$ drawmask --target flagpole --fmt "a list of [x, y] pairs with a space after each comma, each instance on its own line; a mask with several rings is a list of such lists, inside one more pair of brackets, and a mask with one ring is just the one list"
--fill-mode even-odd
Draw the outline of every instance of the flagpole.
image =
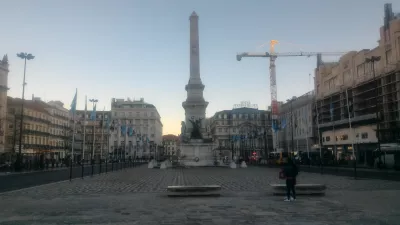
[[73, 122], [73, 132], [72, 137], [71, 154], [71, 167], [74, 160], [74, 152], [75, 136], [76, 125], [75, 118], [76, 111], [77, 97], [77, 88], [76, 91], [73, 101], [71, 105], [72, 114]]
[[104, 120], [105, 112], [105, 108], [104, 106], [102, 118], [101, 134], [101, 140], [100, 155], [100, 160], [102, 160], [103, 156], [103, 148], [104, 142], [103, 144], [104, 136]]
[[83, 131], [83, 141], [82, 154], [82, 158], [84, 164], [85, 155], [85, 151], [86, 135], [86, 123], [87, 107], [87, 96], [85, 96], [85, 109], [84, 114]]
[[75, 111], [73, 114], [73, 127], [72, 142], [71, 151], [72, 157], [71, 155], [72, 164], [74, 161], [74, 152], [75, 136], [76, 127], [75, 116]]
[[352, 137], [351, 138], [352, 152], [353, 160], [355, 160], [355, 156], [354, 141], [354, 134], [353, 136], [354, 131], [352, 129], [352, 125], [350, 111], [348, 95], [348, 89], [346, 89], [346, 97], [347, 105], [348, 117], [350, 133]]

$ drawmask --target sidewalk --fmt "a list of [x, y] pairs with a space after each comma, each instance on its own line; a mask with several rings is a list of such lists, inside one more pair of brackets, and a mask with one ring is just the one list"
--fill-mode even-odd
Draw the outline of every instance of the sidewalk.
[[[327, 174], [339, 176], [344, 176], [360, 178], [371, 179], [389, 180], [396, 181], [400, 181], [400, 171], [390, 170], [379, 169], [360, 167], [356, 167], [356, 171], [353, 167], [328, 166], [324, 166], [321, 168], [320, 166], [316, 166], [300, 165], [299, 168], [300, 172], [304, 172], [317, 173]], [[279, 168], [282, 166], [276, 165], [257, 164], [260, 166], [263, 166], [273, 168]]]

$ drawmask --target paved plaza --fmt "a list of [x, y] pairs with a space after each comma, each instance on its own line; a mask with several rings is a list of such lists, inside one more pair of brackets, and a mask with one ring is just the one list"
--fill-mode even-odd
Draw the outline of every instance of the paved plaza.
[[[143, 225], [152, 224], [189, 225], [261, 224], [311, 225], [320, 224], [358, 224], [362, 225], [383, 224], [400, 224], [400, 182], [376, 180], [355, 180], [351, 178], [307, 173], [300, 173], [298, 183], [325, 183], [329, 189], [325, 197], [312, 197], [299, 196], [297, 202], [284, 202], [282, 196], [271, 196], [269, 187], [270, 183], [283, 182], [277, 179], [278, 169], [251, 167], [245, 169], [211, 168], [173, 169], [164, 170], [156, 169], [147, 169], [145, 165], [137, 168], [80, 179], [41, 186], [0, 194], [1, 201], [0, 224], [36, 224], [40, 225], [57, 224], [134, 224]], [[194, 185], [217, 184], [222, 186], [222, 197], [170, 198], [166, 197], [166, 186], [171, 185], [184, 185]]]

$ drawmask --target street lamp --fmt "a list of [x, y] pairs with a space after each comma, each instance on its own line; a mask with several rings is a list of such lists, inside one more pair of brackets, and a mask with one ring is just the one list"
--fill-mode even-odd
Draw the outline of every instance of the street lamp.
[[[380, 61], [381, 57], [379, 56], [371, 56], [370, 58], [366, 58], [365, 61], [367, 63], [371, 63], [372, 70], [373, 74], [373, 78], [375, 82], [376, 87], [376, 91], [375, 96], [376, 96], [375, 101], [375, 106], [376, 110], [375, 111], [377, 123], [376, 133], [378, 148], [379, 155], [381, 152], [380, 139], [380, 127], [381, 113], [379, 112], [378, 97], [379, 92], [378, 91], [378, 80], [376, 79], [375, 68], [375, 62], [376, 62]], [[379, 164], [381, 164], [381, 157], [379, 156]]]
[[25, 83], [26, 73], [26, 61], [28, 60], [32, 60], [36, 57], [29, 53], [25, 53], [21, 52], [22, 53], [18, 53], [17, 56], [18, 57], [24, 60], [24, 69], [23, 82], [22, 87], [23, 85], [22, 94], [21, 113], [20, 131], [19, 144], [19, 149], [18, 153], [16, 169], [19, 170], [21, 169], [21, 164], [22, 158], [21, 154], [22, 148], [22, 141], [23, 133], [22, 135], [23, 129], [24, 109], [24, 100], [25, 100], [24, 96], [25, 92], [25, 88], [26, 82]]
[[[94, 163], [93, 159], [94, 161], [95, 147], [95, 122], [96, 118], [91, 118], [94, 120], [93, 125], [93, 141], [92, 146], [93, 144], [92, 149], [92, 154], [91, 158], [93, 164]], [[93, 112], [95, 109], [95, 104], [99, 101], [96, 99], [89, 99], [89, 101], [93, 103], [92, 104]]]

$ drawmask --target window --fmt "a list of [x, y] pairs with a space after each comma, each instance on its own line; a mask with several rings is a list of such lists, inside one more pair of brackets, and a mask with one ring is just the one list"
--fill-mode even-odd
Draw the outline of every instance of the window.
[[329, 142], [330, 140], [330, 136], [326, 136], [325, 138], [326, 142]]
[[365, 73], [365, 63], [363, 63], [357, 66], [357, 77], [360, 77], [364, 75]]
[[364, 133], [362, 133], [361, 136], [362, 139], [368, 139], [368, 133], [366, 132]]
[[225, 132], [228, 132], [228, 128], [225, 128]]
[[344, 134], [346, 135], [342, 135], [341, 137], [341, 140], [348, 140], [348, 135]]
[[386, 60], [386, 64], [388, 65], [392, 63], [392, 54], [391, 50], [387, 50], [389, 51], [386, 51], [386, 56], [385, 54], [386, 58], [385, 56]]
[[219, 128], [218, 131], [221, 132], [222, 132], [222, 128]]

